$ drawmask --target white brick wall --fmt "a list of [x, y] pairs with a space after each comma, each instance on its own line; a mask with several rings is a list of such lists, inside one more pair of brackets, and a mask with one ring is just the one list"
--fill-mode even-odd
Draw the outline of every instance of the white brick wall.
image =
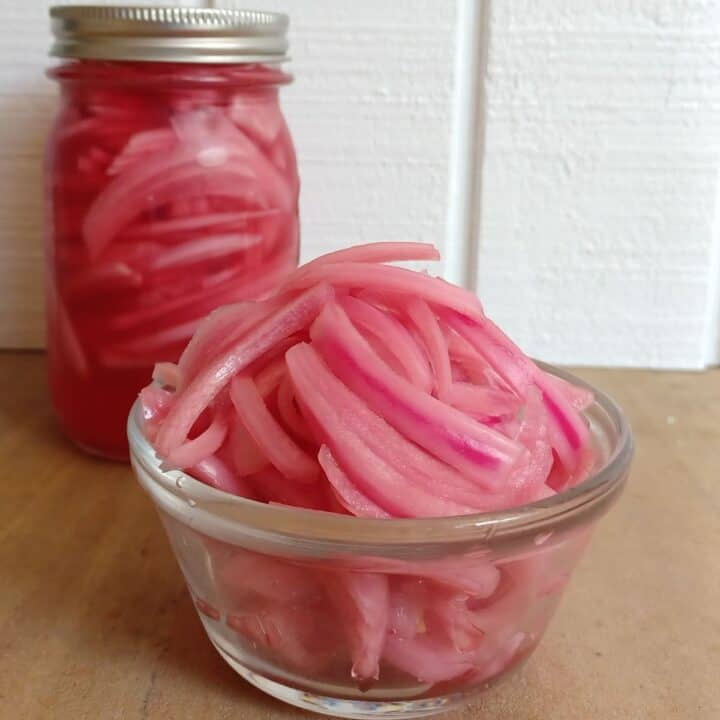
[[713, 251], [720, 241], [716, 227], [718, 171], [720, 164], [720, 3], [655, 0], [600, 3], [589, 0], [529, 2], [492, 2], [487, 94], [487, 118], [479, 242], [479, 288], [489, 310], [530, 352], [553, 361], [592, 364], [648, 365], [654, 367], [698, 367], [719, 356], [712, 335], [719, 322], [713, 304], [720, 273]]
[[[284, 103], [298, 146], [302, 174], [303, 252], [305, 258], [340, 245], [377, 239], [404, 238], [436, 241], [449, 256], [448, 275], [476, 283], [488, 309], [530, 353], [558, 362], [692, 368], [720, 360], [718, 343], [720, 272], [719, 176], [720, 164], [720, 4], [711, 0], [615, 0], [609, 4], [584, 0], [395, 0], [256, 0], [248, 5], [291, 13], [294, 85], [284, 91]], [[0, 346], [32, 346], [41, 343], [40, 151], [54, 100], [51, 86], [43, 77], [49, 38], [44, 0], [0, 1], [5, 57], [0, 64], [0, 111], [5, 119], [0, 152]], [[216, 5], [245, 4], [217, 0]]]

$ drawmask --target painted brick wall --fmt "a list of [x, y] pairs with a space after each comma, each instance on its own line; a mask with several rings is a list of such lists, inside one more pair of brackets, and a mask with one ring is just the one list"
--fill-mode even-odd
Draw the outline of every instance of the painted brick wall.
[[[253, 7], [290, 12], [294, 84], [283, 91], [284, 105], [297, 143], [302, 175], [303, 253], [305, 258], [343, 245], [380, 239], [417, 239], [437, 242], [449, 259], [446, 274], [478, 287], [489, 312], [531, 353], [556, 362], [696, 368], [720, 360], [718, 341], [720, 273], [720, 226], [717, 221], [720, 159], [720, 4], [711, 0], [615, 0], [603, 4], [586, 0], [398, 0], [394, 2], [338, 0], [256, 0]], [[4, 119], [0, 158], [0, 348], [42, 345], [40, 150], [54, 104], [53, 86], [43, 78], [49, 37], [46, 0], [0, 1], [5, 57], [0, 65], [0, 110]], [[244, 5], [230, 0], [216, 0], [216, 6]]]
[[699, 367], [718, 359], [717, 336], [718, 245], [717, 196], [720, 161], [720, 3], [711, 2], [553, 0], [543, 2], [497, 1], [491, 5], [485, 115], [486, 132], [480, 207], [478, 286], [490, 313], [531, 353], [555, 362], [662, 367]]

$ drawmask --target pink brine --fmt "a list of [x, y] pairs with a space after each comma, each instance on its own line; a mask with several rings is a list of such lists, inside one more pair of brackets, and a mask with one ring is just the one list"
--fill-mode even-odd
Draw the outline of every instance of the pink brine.
[[115, 457], [126, 456], [125, 418], [155, 361], [176, 361], [202, 318], [218, 306], [267, 296], [298, 263], [298, 177], [292, 141], [278, 103], [278, 86], [290, 80], [281, 70], [262, 65], [215, 65], [85, 60], [64, 63], [50, 73], [62, 86], [62, 105], [47, 148], [47, 265], [48, 344], [52, 395], [62, 423], [72, 440], [96, 452]]

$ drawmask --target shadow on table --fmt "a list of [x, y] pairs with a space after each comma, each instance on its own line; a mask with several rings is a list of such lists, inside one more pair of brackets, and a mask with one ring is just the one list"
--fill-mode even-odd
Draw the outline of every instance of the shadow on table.
[[273, 700], [238, 676], [219, 655], [208, 639], [200, 622], [188, 593], [183, 590], [178, 598], [174, 614], [174, 620], [182, 631], [173, 634], [159, 654], [157, 662], [157, 675], [172, 677], [175, 683], [181, 680], [207, 692], [221, 695], [228, 700], [252, 699], [253, 706], [269, 711], [278, 707], [277, 701]]
[[[243, 681], [219, 656], [205, 634], [158, 521], [134, 482], [122, 490], [126, 500], [118, 497], [113, 513], [118, 517], [112, 521], [109, 510], [100, 510], [96, 502], [69, 500], [75, 508], [70, 525], [57, 525], [50, 531], [49, 513], [37, 512], [35, 531], [18, 531], [10, 541], [10, 547], [22, 546], [22, 554], [9, 559], [9, 552], [0, 551], [0, 568], [5, 592], [18, 601], [0, 626], [0, 645], [6, 658], [28, 654], [43, 657], [43, 683], [48, 694], [66, 689], [69, 677], [81, 692], [85, 683], [89, 690], [113, 677], [126, 678], [128, 703], [136, 693], [145, 707], [151, 707], [156, 696], [200, 694], [229, 704], [252, 696], [253, 706], [277, 707], [274, 702]], [[112, 502], [104, 497], [102, 504], [112, 508]], [[134, 533], [127, 519], [134, 516]]]
[[[17, 15], [3, 17], [9, 42], [17, 42], [2, 82], [4, 90], [0, 94], [0, 121], [2, 125], [2, 145], [3, 155], [0, 170], [2, 225], [2, 241], [0, 245], [0, 287], [2, 291], [2, 305], [0, 309], [2, 324], [0, 331], [5, 345], [20, 346], [36, 345], [42, 336], [43, 312], [43, 233], [44, 146], [56, 104], [55, 93], [37, 65], [39, 56], [30, 60], [31, 55], [22, 38], [11, 40], [12, 26], [21, 21]], [[30, 3], [17, 3], [17, 7], [33, 12]]]
[[47, 380], [47, 360], [44, 352], [40, 350], [24, 351], [0, 350], [0, 360], [5, 378], [0, 395], [0, 434], [4, 434], [11, 430], [17, 432], [21, 430], [26, 434], [28, 442], [24, 446], [29, 450], [33, 451], [30, 460], [34, 462], [42, 461], [65, 462], [76, 456], [82, 456], [82, 452], [65, 437], [54, 415]]
[[[124, 688], [122, 703], [151, 707], [156, 692], [160, 700], [169, 693], [212, 698], [229, 703], [251, 697], [253, 705], [277, 710], [277, 704], [243, 681], [221, 659], [205, 635], [152, 504], [135, 481], [129, 466], [97, 460], [79, 452], [61, 436], [47, 401], [43, 358], [36, 354], [20, 354], [4, 357], [6, 370], [22, 379], [0, 394], [0, 449], [4, 457], [0, 486], [0, 674], [19, 671], [19, 664], [25, 667], [25, 682], [53, 705], [53, 694], [66, 694], [70, 683], [74, 693], [103, 694], [102, 688], [113, 679]], [[23, 658], [42, 658], [42, 663], [23, 663]]]

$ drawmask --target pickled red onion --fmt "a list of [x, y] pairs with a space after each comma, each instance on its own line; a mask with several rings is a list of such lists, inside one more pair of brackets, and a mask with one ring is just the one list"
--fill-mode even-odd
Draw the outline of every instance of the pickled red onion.
[[[229, 409], [229, 429], [222, 448], [207, 443], [214, 455], [228, 457], [248, 497], [271, 503], [382, 520], [457, 515], [503, 509], [553, 496], [557, 489], [578, 483], [588, 472], [595, 454], [582, 410], [592, 400], [586, 391], [546, 374], [486, 317], [474, 296], [435, 278], [379, 263], [394, 260], [426, 259], [432, 254], [425, 245], [388, 243], [332, 253], [297, 270], [265, 301], [219, 309], [202, 323], [179, 363], [175, 393], [148, 427], [148, 435], [161, 457], [174, 458], [193, 445], [188, 435], [199, 417]], [[326, 613], [337, 618], [344, 632], [350, 674], [362, 689], [381, 674], [384, 662], [424, 683], [483, 682], [521, 656], [533, 639], [516, 623], [531, 593], [555, 593], [558, 577], [541, 583], [540, 554], [511, 558], [501, 566], [481, 551], [456, 558], [416, 561], [377, 556], [337, 558], [332, 569], [306, 567], [314, 593], [292, 606], [279, 599], [293, 562], [268, 559], [262, 571], [277, 576], [277, 597], [263, 600], [257, 614], [230, 617], [226, 624], [253, 643], [260, 643], [291, 667], [310, 660], [313, 642], [298, 626], [301, 617]], [[217, 482], [198, 472], [199, 479], [217, 486]], [[263, 635], [265, 623], [281, 623]], [[328, 647], [315, 659], [331, 657]], [[212, 425], [197, 438], [205, 442]], [[276, 632], [289, 634], [285, 645]]]

